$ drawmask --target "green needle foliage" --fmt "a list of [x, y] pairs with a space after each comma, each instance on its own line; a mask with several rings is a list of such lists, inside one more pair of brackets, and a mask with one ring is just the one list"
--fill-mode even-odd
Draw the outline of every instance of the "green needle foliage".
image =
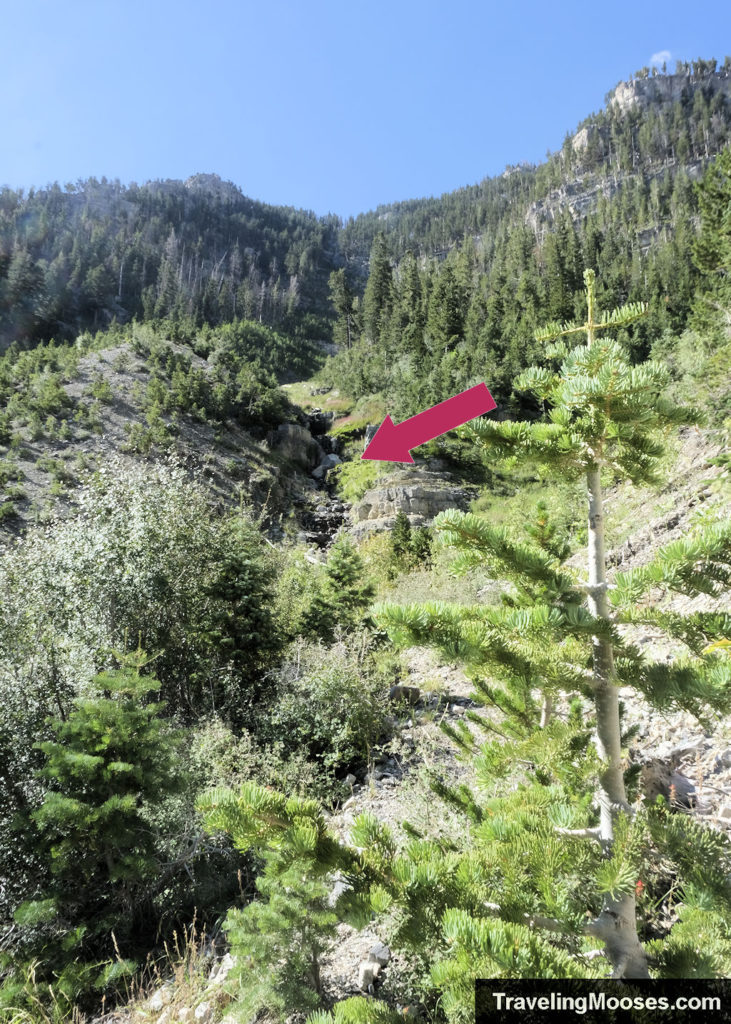
[[[473, 715], [472, 724], [500, 737], [480, 746], [467, 724], [446, 730], [475, 760], [478, 776], [487, 790], [509, 771], [529, 764], [534, 786], [554, 789], [554, 803], [529, 826], [520, 812], [521, 796], [500, 800], [500, 815], [509, 830], [494, 839], [519, 839], [530, 862], [536, 849], [531, 834], [544, 822], [543, 844], [559, 827], [568, 856], [557, 862], [532, 909], [578, 936], [587, 933], [602, 941], [614, 977], [647, 977], [650, 964], [640, 937], [649, 930], [647, 907], [637, 908], [634, 885], [651, 866], [659, 848], [670, 849], [656, 809], [643, 814], [630, 805], [625, 777], [618, 686], [632, 686], [661, 710], [684, 708], [704, 719], [731, 710], [731, 663], [719, 653], [702, 653], [709, 643], [728, 634], [729, 616], [722, 614], [677, 615], [636, 607], [635, 602], [652, 588], [718, 595], [731, 579], [731, 523], [716, 524], [661, 551], [650, 565], [618, 575], [615, 585], [607, 581], [602, 506], [602, 473], [640, 483], [654, 480], [662, 445], [659, 432], [694, 419], [694, 411], [671, 404], [661, 396], [669, 375], [657, 361], [633, 366], [620, 344], [605, 334], [645, 314], [640, 303], [601, 315], [596, 312], [594, 272], [586, 271], [587, 318], [583, 324], [552, 324], [536, 335], [539, 341], [557, 340], [546, 348], [547, 359], [562, 361], [557, 369], [532, 367], [516, 383], [544, 403], [545, 419], [532, 422], [479, 421], [466, 432], [501, 459], [535, 461], [565, 476], [586, 478], [588, 498], [588, 580], [583, 582], [562, 562], [567, 553], [558, 546], [542, 511], [526, 537], [516, 538], [469, 513], [445, 511], [434, 524], [443, 541], [458, 551], [457, 570], [481, 565], [512, 586], [501, 607], [428, 605], [404, 607], [382, 605], [375, 613], [398, 644], [430, 644], [467, 664], [475, 673], [476, 696], [495, 711], [489, 723]], [[625, 638], [620, 626], [646, 621], [686, 644], [687, 654], [671, 663], [651, 661]], [[573, 871], [584, 889], [585, 918], [582, 922], [559, 895]], [[484, 811], [463, 793], [443, 794], [484, 827]], [[557, 696], [583, 710], [583, 722], [557, 719], [554, 709]], [[682, 843], [694, 848], [688, 829], [676, 825], [673, 841], [678, 865]], [[598, 760], [593, 765], [586, 749], [586, 725], [593, 730]], [[728, 898], [724, 892], [711, 904], [720, 915]], [[727, 935], [714, 949], [718, 958], [728, 953]], [[724, 843], [714, 862], [728, 864], [728, 849]], [[551, 969], [549, 959], [532, 965], [539, 974]], [[502, 917], [510, 900], [510, 887], [500, 898]], [[586, 859], [586, 845], [599, 849], [599, 859]], [[537, 861], [529, 870], [545, 875]]]
[[344, 532], [337, 539], [329, 551], [323, 579], [301, 624], [303, 634], [316, 636], [331, 643], [339, 626], [348, 632], [362, 623], [366, 609], [374, 596], [374, 586], [364, 578], [365, 572], [363, 562], [352, 539]]
[[[161, 686], [153, 676], [140, 674], [149, 659], [140, 651], [121, 658], [121, 668], [101, 673], [93, 679], [97, 694], [77, 700], [69, 715], [50, 722], [56, 739], [38, 744], [47, 758], [41, 774], [48, 786], [43, 802], [30, 816], [45, 858], [50, 867], [50, 885], [37, 899], [23, 903], [15, 912], [15, 921], [22, 934], [21, 952], [0, 990], [0, 1006], [36, 996], [53, 980], [55, 997], [70, 1008], [92, 989], [103, 990], [136, 967], [131, 959], [120, 957], [120, 951], [134, 952], [134, 934], [144, 903], [144, 894], [161, 870], [157, 838], [151, 824], [151, 810], [168, 795], [179, 791], [183, 783], [176, 761], [177, 741], [160, 717], [163, 704], [150, 700]], [[29, 990], [22, 980], [22, 965], [34, 965], [35, 982]]]
[[337, 918], [327, 902], [330, 887], [321, 879], [310, 877], [303, 862], [297, 859], [288, 863], [279, 855], [270, 852], [265, 855], [265, 867], [255, 883], [260, 896], [242, 909], [231, 909], [224, 925], [237, 966], [234, 976], [238, 990], [238, 1011], [245, 1020], [265, 1009], [283, 1020], [295, 1011], [306, 1012], [319, 1008], [322, 991], [320, 960], [335, 934]]
[[412, 531], [408, 517], [403, 511], [399, 511], [396, 515], [390, 538], [390, 559], [388, 569], [388, 575], [390, 579], [395, 579], [399, 574], [420, 567], [428, 568], [431, 564], [431, 534], [429, 529], [425, 527]]
[[213, 790], [202, 798], [200, 805], [210, 830], [229, 832], [236, 847], [243, 852], [253, 849], [261, 854], [265, 867], [255, 882], [260, 896], [241, 909], [233, 908], [226, 917], [225, 928], [237, 965], [234, 976], [237, 1013], [246, 1021], [263, 1010], [281, 1021], [294, 1011], [313, 1011], [321, 1005], [320, 958], [334, 936], [338, 918], [327, 902], [330, 890], [329, 877], [338, 856], [337, 846], [328, 836], [316, 801], [286, 797], [252, 783], [243, 784], [239, 795], [227, 790]]
[[[465, 827], [435, 839], [406, 824], [404, 846], [370, 814], [359, 815], [348, 843], [331, 836], [316, 805], [253, 786], [209, 796], [202, 807], [210, 828], [225, 828], [239, 848], [269, 851], [281, 873], [294, 863], [310, 881], [338, 875], [345, 884], [333, 908], [340, 918], [360, 926], [377, 914], [392, 946], [408, 955], [415, 969], [417, 996], [437, 1018], [463, 1024], [474, 1021], [474, 977], [621, 977], [726, 975], [730, 969], [731, 845], [723, 834], [709, 833], [688, 816], [637, 800], [636, 781], [626, 763], [618, 687], [631, 685], [661, 709], [681, 707], [711, 718], [731, 709], [731, 659], [711, 643], [728, 635], [728, 616], [714, 612], [685, 615], [638, 608], [637, 597], [660, 590], [719, 595], [731, 569], [731, 525], [719, 524], [664, 551], [648, 566], [607, 581], [603, 542], [602, 474], [652, 480], [661, 447], [657, 433], [692, 416], [662, 400], [665, 369], [655, 362], [634, 368], [606, 331], [642, 313], [639, 307], [600, 317], [594, 310], [594, 275], [587, 271], [586, 344], [571, 348], [566, 341], [580, 332], [570, 325], [548, 358], [562, 360], [558, 370], [528, 370], [523, 379], [546, 404], [546, 419], [527, 423], [480, 421], [470, 434], [504, 458], [537, 460], [588, 482], [587, 580], [566, 561], [568, 553], [543, 507], [522, 537], [494, 527], [476, 515], [449, 510], [436, 519], [437, 533], [459, 556], [457, 569], [478, 565], [508, 586], [500, 605], [378, 605], [375, 614], [398, 645], [429, 644], [468, 666], [487, 716], [473, 714], [446, 730], [473, 762], [479, 792], [434, 779], [435, 792], [464, 818]], [[629, 641], [625, 627], [647, 620], [686, 646], [686, 655], [672, 663], [655, 663]], [[336, 1023], [388, 1019], [388, 1011], [374, 1003], [347, 1000], [329, 1018]], [[327, 1016], [318, 1011], [312, 1024], [326, 1024]]]

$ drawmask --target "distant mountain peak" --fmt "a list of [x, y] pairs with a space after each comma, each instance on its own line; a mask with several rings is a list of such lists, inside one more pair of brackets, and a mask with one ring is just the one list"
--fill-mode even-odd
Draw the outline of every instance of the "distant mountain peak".
[[230, 181], [223, 180], [217, 173], [198, 173], [191, 176], [184, 181], [184, 187], [191, 191], [204, 192], [215, 196], [220, 199], [235, 200], [241, 199], [243, 195], [239, 187]]
[[622, 114], [633, 108], [639, 107], [643, 108], [655, 104], [670, 104], [681, 101], [686, 90], [693, 91], [700, 88], [713, 93], [722, 92], [731, 98], [731, 75], [726, 67], [716, 71], [693, 75], [689, 73], [677, 74], [666, 74], [644, 77], [636, 77], [628, 81], [620, 82], [608, 96], [609, 105], [615, 105]]

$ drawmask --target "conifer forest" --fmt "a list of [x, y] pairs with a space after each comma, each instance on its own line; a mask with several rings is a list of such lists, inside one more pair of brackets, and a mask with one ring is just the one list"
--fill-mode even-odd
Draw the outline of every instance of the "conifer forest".
[[[398, 201], [347, 220], [254, 201], [215, 174], [137, 184], [96, 178], [31, 190], [0, 189], [0, 1024], [396, 1024], [475, 1024], [475, 979], [669, 980], [731, 978], [731, 57], [636, 71], [546, 157], [437, 198]], [[360, 458], [387, 414], [398, 424], [484, 381], [497, 408], [413, 449], [413, 464]]]

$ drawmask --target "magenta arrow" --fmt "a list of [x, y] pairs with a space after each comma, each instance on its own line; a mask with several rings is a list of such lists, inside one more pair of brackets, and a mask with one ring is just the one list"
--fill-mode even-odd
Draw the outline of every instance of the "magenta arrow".
[[404, 421], [397, 426], [388, 414], [363, 454], [361, 459], [413, 463], [410, 450], [496, 408], [496, 404], [485, 384], [481, 383]]

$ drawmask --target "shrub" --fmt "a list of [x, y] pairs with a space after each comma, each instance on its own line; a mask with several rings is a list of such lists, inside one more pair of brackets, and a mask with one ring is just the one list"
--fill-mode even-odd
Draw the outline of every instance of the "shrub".
[[[127, 974], [132, 968], [132, 961], [112, 960], [120, 950], [134, 954], [134, 927], [147, 886], [160, 871], [156, 834], [150, 826], [149, 810], [170, 794], [184, 785], [176, 755], [177, 738], [166, 730], [160, 715], [163, 705], [149, 701], [160, 685], [152, 676], [140, 674], [147, 660], [141, 651], [122, 660], [121, 668], [94, 677], [95, 694], [77, 700], [68, 714], [51, 720], [52, 739], [37, 744], [47, 758], [40, 773], [48, 788], [41, 805], [30, 815], [51, 874], [47, 891], [16, 908], [15, 923], [20, 932], [15, 964], [3, 986], [6, 996], [16, 999], [23, 989], [33, 1004], [47, 995], [47, 983], [53, 979], [56, 1001], [70, 1008], [91, 989], [104, 989], [120, 973]], [[35, 982], [30, 991], [19, 982], [19, 961], [34, 962]]]
[[279, 690], [277, 700], [268, 713], [272, 738], [280, 740], [288, 752], [304, 751], [324, 768], [331, 780], [350, 766], [368, 759], [371, 747], [385, 734], [388, 686], [385, 678], [375, 669], [366, 638], [357, 635], [332, 646], [298, 641], [291, 648], [277, 675]]

